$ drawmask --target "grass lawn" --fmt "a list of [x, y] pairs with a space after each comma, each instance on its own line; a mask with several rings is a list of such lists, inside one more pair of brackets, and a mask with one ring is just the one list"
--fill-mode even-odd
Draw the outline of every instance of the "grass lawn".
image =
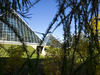
[[[8, 50], [12, 47], [17, 48], [17, 47], [22, 45], [18, 45], [8, 44], [0, 44], [0, 45], [4, 47], [6, 49], [4, 49], [0, 47], [0, 57], [9, 57], [9, 55], [7, 51], [5, 50]], [[34, 48], [30, 46], [27, 46], [26, 48], [28, 52], [29, 56], [34, 50]], [[32, 57], [30, 58], [32, 59], [37, 58], [37, 53], [34, 53]], [[27, 55], [25, 51], [23, 56], [21, 57], [26, 58], [27, 58]], [[43, 58], [45, 58], [41, 55], [40, 54], [40, 59]], [[22, 49], [23, 49], [23, 48], [22, 47]]]

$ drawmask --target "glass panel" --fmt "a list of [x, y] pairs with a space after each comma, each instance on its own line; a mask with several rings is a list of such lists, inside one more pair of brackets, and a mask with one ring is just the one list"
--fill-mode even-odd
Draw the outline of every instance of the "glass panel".
[[[38, 43], [40, 42], [40, 38], [36, 35], [35, 34], [27, 25], [28, 24], [24, 24], [26, 23], [22, 21], [24, 20], [19, 19], [21, 18], [17, 16], [16, 18], [16, 15], [13, 15], [8, 13], [8, 14], [3, 16], [3, 19], [8, 19], [6, 20], [10, 23], [11, 27], [12, 25], [15, 31], [16, 30], [17, 31], [21, 38], [22, 38], [26, 41], [24, 42]], [[9, 41], [19, 41], [18, 37], [17, 37], [13, 31], [13, 30], [12, 30], [5, 24], [0, 21], [0, 39], [3, 39]]]

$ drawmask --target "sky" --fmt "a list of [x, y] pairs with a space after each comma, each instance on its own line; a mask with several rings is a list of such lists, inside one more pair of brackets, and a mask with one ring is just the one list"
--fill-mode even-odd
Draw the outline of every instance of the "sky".
[[[47, 28], [48, 28], [49, 25], [52, 21], [58, 10], [58, 9], [57, 5], [56, 0], [40, 0], [40, 2], [38, 2], [35, 6], [31, 8], [28, 14], [33, 14], [28, 16], [33, 17], [30, 19], [25, 19], [28, 24], [35, 33], [35, 31], [38, 32], [45, 33]], [[55, 37], [60, 39], [61, 41], [63, 38], [63, 30], [61, 25], [59, 28], [57, 28], [53, 34], [54, 37], [55, 35]], [[36, 33], [41, 39], [42, 37], [42, 35], [37, 33]]]
[[[28, 16], [33, 18], [30, 19], [24, 19], [28, 24], [31, 29], [35, 32], [45, 33], [49, 25], [52, 21], [56, 14], [58, 10], [58, 7], [56, 1], [58, 0], [41, 0], [35, 5], [33, 5], [35, 6], [31, 8], [29, 12], [29, 14], [33, 14]], [[61, 26], [57, 28], [53, 34], [54, 38], [55, 36], [56, 38], [61, 40], [62, 42], [63, 40], [63, 35], [64, 31], [63, 33], [63, 27]], [[72, 20], [71, 25], [71, 32], [73, 36], [75, 30], [74, 25], [74, 20]], [[66, 13], [67, 15], [69, 13], [70, 9], [71, 8], [67, 8]], [[43, 36], [41, 34], [35, 33], [42, 39]], [[100, 12], [99, 13], [100, 15]]]

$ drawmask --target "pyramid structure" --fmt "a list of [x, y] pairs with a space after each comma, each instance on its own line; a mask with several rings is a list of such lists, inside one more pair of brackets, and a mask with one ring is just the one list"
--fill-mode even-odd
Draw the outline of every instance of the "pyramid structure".
[[[34, 32], [26, 23], [13, 9], [11, 12], [5, 12], [4, 14], [0, 15], [0, 17], [2, 17], [5, 21], [9, 23], [12, 28], [19, 34], [20, 38], [21, 38], [25, 41], [24, 42], [32, 43], [36, 43], [34, 44], [39, 43], [40, 43], [41, 40]], [[1, 21], [0, 22], [0, 40], [3, 41], [1, 40], [5, 41], [18, 42], [20, 41], [18, 37], [15, 33], [8, 25]]]
[[[54, 45], [56, 47], [60, 47], [58, 46], [62, 44], [51, 34], [50, 34], [45, 38], [44, 42], [46, 43], [46, 46]], [[53, 43], [53, 41], [54, 41], [54, 42]]]

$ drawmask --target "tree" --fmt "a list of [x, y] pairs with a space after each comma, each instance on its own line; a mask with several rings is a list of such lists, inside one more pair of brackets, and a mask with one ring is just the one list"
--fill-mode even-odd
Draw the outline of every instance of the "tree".
[[49, 45], [48, 47], [47, 45], [45, 52], [46, 50], [46, 53], [45, 58], [43, 62], [44, 68], [44, 74], [47, 75], [61, 75], [61, 67], [62, 63], [61, 59], [62, 55], [62, 48], [61, 50], [62, 46], [61, 43], [58, 43], [58, 40], [54, 39], [56, 40], [52, 39], [49, 39], [50, 44]]
[[[29, 18], [30, 17], [26, 15], [29, 15], [27, 14], [30, 8], [36, 4], [36, 3], [40, 1], [41, 0], [33, 0], [35, 1], [27, 0], [0, 0], [0, 14], [2, 14], [6, 12], [8, 12], [12, 13], [12, 10], [16, 11], [18, 13], [23, 17], [25, 18]], [[22, 64], [18, 70], [20, 70], [21, 72], [21, 68], [22, 69], [24, 64], [27, 62], [29, 62], [29, 60], [31, 57], [35, 52], [35, 51], [31, 53], [30, 57], [26, 48], [26, 45], [21, 37], [18, 33], [9, 23], [6, 19], [5, 17], [5, 19], [0, 16], [0, 21], [4, 22], [8, 27], [12, 29], [12, 30], [19, 39], [19, 40], [22, 44], [23, 46], [23, 50], [26, 52], [27, 56], [28, 59]], [[1, 44], [0, 47], [4, 49], [5, 50], [6, 50]], [[15, 52], [15, 56], [16, 54], [17, 49]], [[11, 53], [12, 56], [10, 58], [14, 55], [12, 54]], [[16, 72], [18, 73], [20, 71]]]
[[[46, 32], [44, 37], [46, 36], [56, 22], [60, 17], [60, 21], [59, 22], [54, 29], [54, 30], [61, 25], [63, 25], [64, 37], [64, 42], [62, 52], [65, 52], [63, 53], [62, 62], [62, 67], [61, 71], [62, 69], [61, 75], [75, 75], [80, 74], [80, 71], [78, 71], [84, 67], [84, 66], [88, 66], [88, 70], [86, 74], [87, 75], [95, 75], [96, 73], [96, 68], [98, 61], [96, 59], [100, 56], [99, 54], [99, 45], [97, 33], [98, 31], [97, 32], [98, 26], [97, 28], [98, 21], [97, 17], [98, 19], [99, 5], [100, 5], [99, 0], [57, 0], [59, 9], [58, 10], [58, 11], [54, 18], [50, 24]], [[78, 68], [73, 69], [75, 65], [75, 61], [74, 63], [76, 57], [76, 53], [78, 53], [77, 48], [79, 44], [78, 45], [80, 38], [80, 33], [83, 32], [84, 32], [86, 37], [87, 37], [87, 39], [89, 43], [87, 51], [88, 51], [88, 55], [87, 60], [86, 60], [77, 67]], [[69, 46], [70, 41], [67, 41], [70, 39], [71, 35], [71, 30], [70, 30], [72, 25], [71, 22], [74, 21], [74, 25], [75, 29], [74, 34], [78, 34], [77, 36], [75, 35], [75, 44], [74, 42], [72, 57], [70, 62], [71, 64], [69, 68], [70, 69], [68, 73], [66, 72], [67, 68], [66, 66], [67, 62], [66, 60], [67, 58], [68, 53], [70, 50], [69, 48], [70, 44]], [[94, 15], [96, 18], [96, 25], [95, 23], [96, 31], [96, 35], [94, 35], [93, 31], [92, 24], [89, 24], [89, 21], [90, 23], [93, 17]], [[70, 9], [70, 12], [67, 14], [66, 15], [67, 9]], [[95, 50], [98, 51], [98, 53], [95, 54]], [[90, 71], [91, 69], [91, 73]], [[81, 58], [81, 55], [80, 56]], [[86, 72], [86, 69], [85, 70]]]
[[18, 71], [21, 66], [25, 61], [22, 57], [23, 56], [25, 51], [24, 51], [22, 46], [18, 45], [19, 46], [13, 46], [9, 47], [8, 52], [9, 50], [8, 56], [9, 54], [9, 58], [7, 60], [7, 64], [4, 65], [5, 69], [5, 74], [10, 74], [15, 75]]
[[[43, 41], [46, 36], [50, 31], [53, 26], [59, 19], [59, 22], [56, 26], [52, 32], [61, 25], [63, 26], [63, 31], [64, 31], [63, 35], [64, 37], [63, 50], [62, 48], [63, 55], [61, 59], [62, 63], [61, 68], [61, 75], [75, 75], [80, 74], [80, 70], [84, 68], [85, 67], [86, 75], [95, 75], [97, 71], [97, 69], [99, 65], [99, 60], [100, 54], [98, 38], [98, 14], [99, 10], [100, 2], [99, 0], [57, 0], [58, 7], [58, 11], [54, 18], [49, 25], [40, 44], [41, 45]], [[24, 9], [23, 7], [25, 7], [26, 8], [25, 10], [27, 10], [27, 8], [26, 7], [31, 4], [29, 0], [22, 0], [22, 6], [19, 0], [12, 0], [14, 1], [6, 0], [1, 0], [1, 5], [0, 3], [1, 11], [2, 13], [9, 9], [11, 7], [16, 10], [16, 9], [18, 10], [23, 11]], [[85, 32], [84, 33], [87, 38], [88, 44], [87, 53], [88, 57], [86, 57], [86, 60], [81, 63], [76, 67], [74, 66], [76, 65], [75, 60], [77, 56], [76, 57], [76, 53], [78, 53], [80, 57], [82, 56], [79, 51], [78, 46], [82, 47], [80, 46], [79, 42], [80, 44], [80, 34], [81, 32]], [[71, 26], [72, 26], [76, 27], [73, 29], [75, 29], [74, 34], [75, 34], [79, 34], [77, 36], [75, 35], [74, 38], [75, 43], [74, 41], [72, 56], [69, 62], [70, 63], [69, 68], [66, 66], [68, 61], [65, 59], [68, 59], [70, 55], [69, 52], [71, 52], [70, 45], [69, 43], [72, 42], [68, 40], [71, 38], [72, 31], [71, 33]], [[96, 17], [95, 22], [95, 35], [91, 26], [94, 24], [90, 23], [92, 19], [94, 16]], [[37, 54], [38, 54], [37, 58], [37, 62], [36, 66], [38, 63], [39, 56], [39, 52], [37, 49]], [[67, 9], [70, 9], [69, 13], [67, 15]], [[74, 21], [74, 24], [72, 25], [71, 22]], [[69, 72], [65, 71], [68, 69], [69, 69]], [[1, 17], [0, 20], [2, 20], [3, 21]], [[84, 42], [81, 44], [85, 44]], [[18, 9], [17, 9], [17, 5], [18, 7]], [[28, 7], [29, 9], [30, 7], [30, 6]], [[9, 25], [8, 22], [7, 25]], [[34, 53], [33, 51], [32, 55]], [[24, 49], [26, 50], [25, 47]], [[38, 1], [40, 0], [36, 0]], [[22, 40], [21, 42], [23, 42]], [[4, 9], [5, 8], [7, 9]], [[24, 43], [23, 44], [24, 46]], [[26, 52], [27, 54], [27, 51]], [[95, 52], [96, 51], [98, 52]]]

